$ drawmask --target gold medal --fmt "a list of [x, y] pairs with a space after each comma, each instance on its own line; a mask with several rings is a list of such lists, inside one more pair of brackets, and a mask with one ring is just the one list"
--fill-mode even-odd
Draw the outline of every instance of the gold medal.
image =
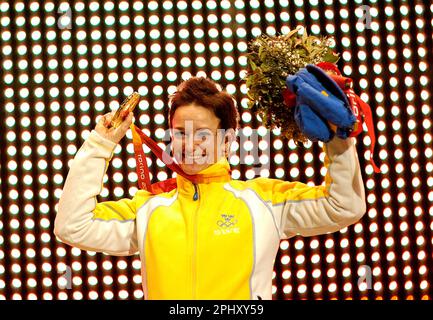
[[111, 121], [110, 126], [116, 128], [120, 126], [124, 119], [121, 116], [122, 111], [127, 110], [128, 113], [133, 111], [134, 109], [137, 105], [140, 100], [140, 96], [138, 92], [133, 92], [132, 94], [127, 97], [116, 111]]

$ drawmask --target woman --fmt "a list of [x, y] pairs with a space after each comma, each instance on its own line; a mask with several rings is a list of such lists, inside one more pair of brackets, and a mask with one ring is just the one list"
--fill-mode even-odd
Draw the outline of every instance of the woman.
[[[139, 252], [142, 263], [142, 280], [145, 299], [271, 299], [273, 263], [281, 240], [297, 235], [310, 236], [337, 231], [359, 220], [366, 211], [364, 189], [356, 149], [352, 138], [343, 140], [336, 137], [324, 146], [327, 171], [325, 185], [312, 187], [299, 182], [287, 182], [275, 179], [259, 178], [248, 181], [230, 180], [230, 167], [225, 155], [238, 123], [238, 114], [231, 96], [221, 90], [209, 79], [193, 77], [180, 85], [176, 93], [172, 95], [169, 124], [172, 136], [172, 147], [175, 158], [185, 172], [192, 175], [199, 174], [205, 179], [195, 184], [181, 176], [177, 176], [177, 188], [169, 192], [154, 195], [140, 189], [132, 199], [97, 203], [96, 196], [101, 192], [103, 177], [114, 149], [132, 123], [132, 114], [128, 115], [118, 129], [108, 128], [111, 113], [103, 117], [78, 152], [71, 166], [59, 204], [54, 233], [62, 241], [78, 248], [116, 255], [131, 255]], [[217, 134], [223, 129], [225, 134]]]

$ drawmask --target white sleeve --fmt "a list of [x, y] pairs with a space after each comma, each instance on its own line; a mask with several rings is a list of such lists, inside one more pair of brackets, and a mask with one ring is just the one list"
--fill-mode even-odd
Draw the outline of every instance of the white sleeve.
[[130, 255], [137, 252], [135, 215], [136, 211], [134, 199], [125, 199], [98, 203], [96, 198], [101, 192], [103, 185], [103, 178], [112, 155], [116, 144], [100, 136], [94, 129], [81, 147], [72, 161], [59, 203], [54, 226], [54, 234], [63, 242], [81, 249], [107, 253], [114, 255]]
[[275, 216], [280, 219], [280, 229], [282, 233], [282, 238], [288, 238], [295, 235], [310, 236], [328, 233], [337, 231], [358, 221], [366, 212], [365, 192], [357, 153], [354, 138], [342, 139], [336, 137], [328, 143], [324, 144], [325, 158], [325, 165], [327, 172], [325, 179], [325, 185], [315, 186], [310, 186], [300, 183], [288, 183], [286, 188], [284, 183], [280, 184], [274, 192], [273, 209]]

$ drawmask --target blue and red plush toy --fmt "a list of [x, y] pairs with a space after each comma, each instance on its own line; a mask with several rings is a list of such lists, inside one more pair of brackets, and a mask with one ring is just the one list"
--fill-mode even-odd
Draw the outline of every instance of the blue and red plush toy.
[[352, 88], [352, 79], [342, 76], [337, 67], [333, 64], [325, 62], [317, 65], [308, 65], [304, 68], [300, 69], [295, 75], [289, 75], [286, 79], [287, 91], [283, 92], [285, 103], [290, 107], [294, 107], [294, 117], [297, 124], [306, 137], [312, 141], [316, 141], [329, 142], [335, 135], [340, 138], [344, 139], [356, 136], [362, 132], [362, 123], [366, 123], [371, 140], [370, 157], [375, 172], [381, 172], [372, 159], [375, 142], [374, 129], [370, 107], [355, 94]]
[[[314, 65], [308, 65], [303, 68], [294, 75], [289, 75], [285, 81], [289, 90], [296, 95], [295, 120], [302, 132], [312, 141], [320, 141], [327, 142], [331, 140], [335, 134], [342, 139], [346, 139], [352, 132], [356, 119], [350, 107], [349, 100], [342, 90], [332, 78], [322, 69]], [[335, 133], [331, 127], [333, 124], [337, 129]]]

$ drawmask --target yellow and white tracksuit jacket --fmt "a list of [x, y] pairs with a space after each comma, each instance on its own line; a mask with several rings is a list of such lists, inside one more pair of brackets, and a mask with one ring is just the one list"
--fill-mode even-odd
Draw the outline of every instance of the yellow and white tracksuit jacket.
[[177, 176], [177, 188], [170, 192], [154, 195], [142, 190], [137, 191], [133, 198], [98, 203], [96, 197], [101, 193], [103, 177], [116, 145], [92, 131], [72, 162], [59, 204], [53, 233], [63, 242], [81, 249], [107, 253], [113, 255], [131, 255], [139, 252], [142, 263], [142, 281], [145, 299], [273, 299], [271, 290], [273, 266], [281, 239], [286, 239], [296, 235], [310, 236], [334, 232], [358, 221], [366, 211], [364, 188], [353, 138], [343, 140], [336, 138], [324, 145], [327, 171], [325, 185], [311, 186], [298, 182], [287, 182], [276, 179], [258, 178], [247, 181], [230, 180], [228, 161], [221, 161], [200, 172], [205, 175], [228, 174], [227, 181], [194, 185], [183, 177]]

